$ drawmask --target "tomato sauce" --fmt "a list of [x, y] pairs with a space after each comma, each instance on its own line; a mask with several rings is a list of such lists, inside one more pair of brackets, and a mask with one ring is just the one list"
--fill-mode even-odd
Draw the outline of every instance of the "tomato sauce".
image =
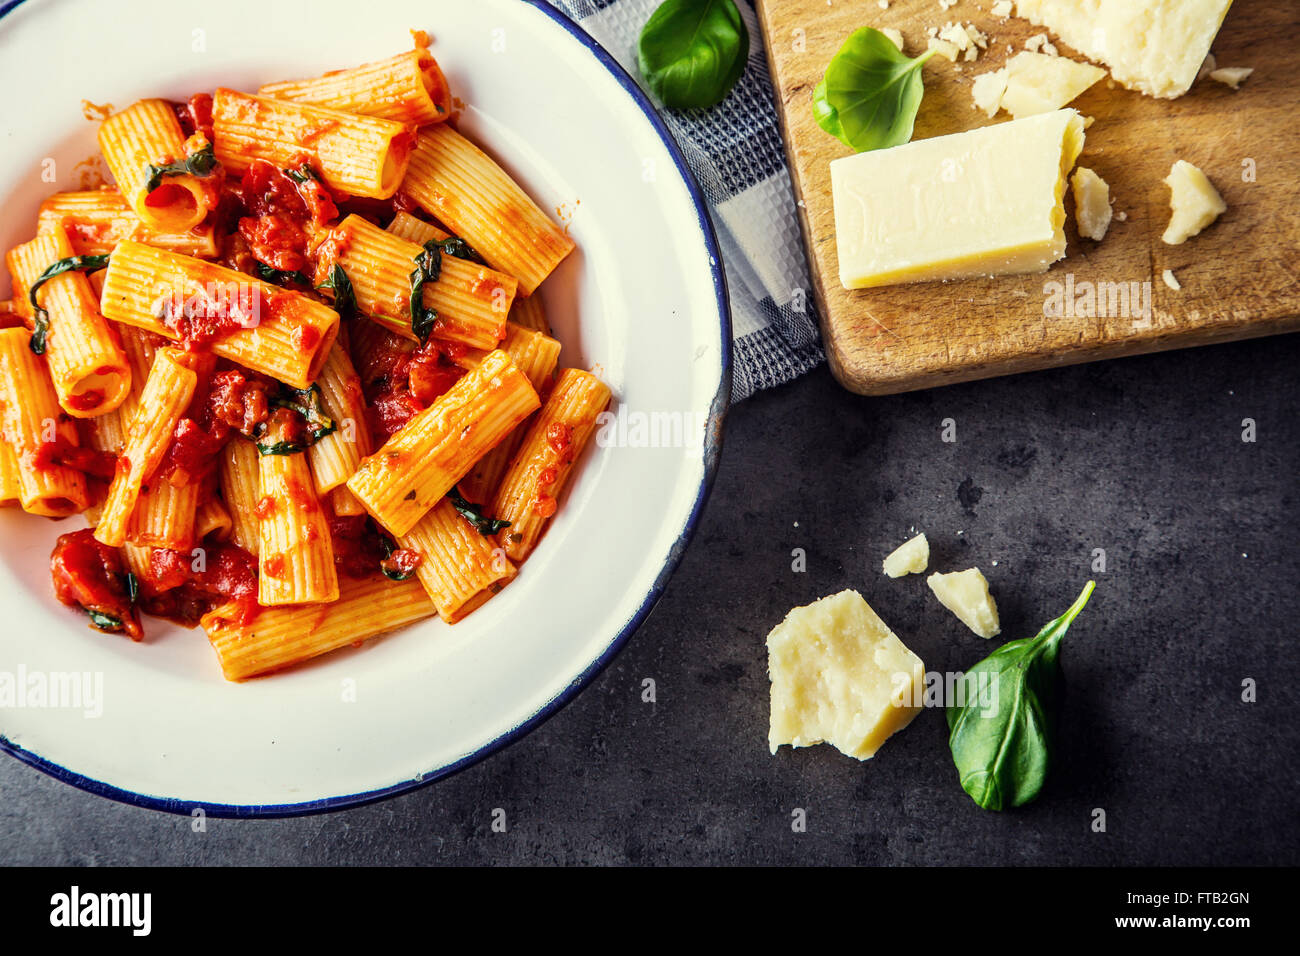
[[232, 603], [237, 607], [232, 619], [239, 624], [246, 624], [254, 619], [259, 610], [257, 602], [258, 586], [257, 561], [251, 554], [234, 544], [225, 542], [205, 545], [190, 552], [156, 548], [151, 552], [149, 572], [141, 583], [141, 605], [148, 614], [173, 620], [188, 626], [194, 626], [202, 615], [217, 606]]
[[134, 641], [143, 640], [143, 631], [138, 610], [134, 605], [128, 592], [127, 573], [118, 550], [96, 541], [90, 528], [60, 536], [51, 555], [51, 573], [56, 596], [63, 604], [81, 608], [108, 626], [97, 624], [100, 629], [108, 629], [114, 625]]

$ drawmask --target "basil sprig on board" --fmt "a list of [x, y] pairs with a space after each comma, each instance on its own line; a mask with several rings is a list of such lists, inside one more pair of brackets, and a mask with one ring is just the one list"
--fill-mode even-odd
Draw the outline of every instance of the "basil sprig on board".
[[68, 257], [57, 261], [44, 270], [30, 288], [28, 294], [29, 301], [34, 311], [34, 328], [29, 343], [30, 350], [37, 355], [44, 354], [49, 324], [48, 312], [38, 304], [36, 296], [39, 289], [49, 280], [61, 274], [72, 271], [91, 272], [104, 268], [108, 265], [110, 255], [85, 255]]
[[260, 455], [286, 455], [300, 453], [337, 429], [337, 423], [326, 415], [319, 385], [313, 383], [308, 389], [300, 389], [284, 386], [281, 392], [269, 399], [269, 404], [275, 407], [288, 408], [301, 414], [307, 423], [306, 444], [284, 441], [270, 443], [255, 441], [255, 446]]
[[343, 318], [351, 318], [355, 316], [358, 310], [354, 290], [351, 282], [344, 269], [337, 262], [331, 264], [325, 281], [316, 286], [316, 290], [331, 290], [334, 294], [333, 309]]
[[865, 26], [850, 35], [828, 66], [823, 79], [813, 93], [813, 114], [820, 127], [858, 152], [887, 148], [906, 143], [911, 139], [915, 118], [924, 94], [921, 66], [936, 52], [930, 50], [915, 58], [908, 58], [880, 31]]
[[717, 104], [728, 94], [744, 71], [750, 44], [748, 31], [733, 0], [665, 0], [653, 13], [639, 34], [638, 65], [642, 76], [653, 93], [665, 106], [675, 109], [706, 108]]
[[483, 505], [471, 503], [459, 493], [458, 488], [454, 486], [447, 496], [457, 511], [473, 525], [483, 537], [489, 537], [510, 526], [510, 521], [492, 518], [485, 515]]
[[1085, 606], [1095, 586], [1090, 580], [1077, 600], [1064, 615], [1046, 625], [1035, 637], [1006, 643], [967, 672], [968, 681], [973, 673], [983, 687], [986, 680], [994, 695], [991, 711], [987, 700], [968, 700], [961, 706], [949, 706], [946, 712], [950, 733], [949, 744], [962, 787], [982, 809], [997, 810], [1026, 804], [1037, 797], [1050, 769], [1060, 642], [1074, 619]]
[[148, 175], [146, 190], [151, 191], [159, 186], [164, 177], [187, 175], [205, 177], [211, 174], [216, 165], [214, 146], [209, 143], [199, 150], [180, 161], [162, 165], [149, 164], [146, 169]]

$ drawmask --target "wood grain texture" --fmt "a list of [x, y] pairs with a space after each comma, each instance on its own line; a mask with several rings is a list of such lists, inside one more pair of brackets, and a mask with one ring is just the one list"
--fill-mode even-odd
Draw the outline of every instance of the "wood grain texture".
[[[1125, 213], [1100, 244], [1077, 236], [1067, 190], [1067, 257], [1042, 274], [845, 291], [839, 281], [828, 163], [851, 150], [818, 128], [811, 114], [811, 96], [829, 60], [852, 31], [864, 25], [902, 30], [909, 56], [925, 50], [927, 28], [953, 21], [972, 22], [991, 38], [976, 62], [954, 64], [936, 55], [925, 65], [926, 94], [914, 129], [917, 140], [1007, 120], [1005, 112], [992, 121], [973, 108], [969, 90], [975, 76], [1002, 66], [1039, 29], [1017, 18], [1004, 20], [989, 13], [993, 0], [963, 0], [946, 12], [933, 0], [894, 0], [885, 11], [873, 0], [757, 0], [806, 241], [828, 359], [839, 382], [861, 394], [887, 394], [998, 375], [1300, 329], [1300, 163], [1296, 116], [1300, 101], [1300, 4], [1293, 0], [1236, 0], [1213, 47], [1220, 66], [1252, 66], [1257, 71], [1236, 91], [1206, 78], [1179, 100], [1154, 100], [1103, 79], [1072, 105], [1094, 119], [1078, 164], [1094, 169], [1110, 186], [1114, 210]], [[1179, 247], [1160, 241], [1169, 217], [1169, 189], [1161, 182], [1178, 158], [1203, 168], [1230, 207], [1215, 225]], [[1151, 316], [1045, 317], [1046, 281], [1064, 282], [1069, 272], [1076, 282], [1151, 282]], [[1164, 269], [1173, 269], [1183, 291], [1172, 291], [1160, 280]], [[1084, 59], [1053, 38], [1063, 55]], [[1253, 164], [1255, 182], [1243, 174]]]

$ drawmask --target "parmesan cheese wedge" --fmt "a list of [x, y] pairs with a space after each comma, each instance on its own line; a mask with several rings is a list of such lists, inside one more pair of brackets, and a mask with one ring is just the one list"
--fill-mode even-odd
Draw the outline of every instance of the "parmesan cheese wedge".
[[910, 282], [993, 275], [1043, 272], [1066, 253], [1063, 198], [1068, 174], [1084, 145], [1083, 118], [1075, 110], [1065, 109], [991, 126], [841, 158], [830, 163], [840, 278], [845, 289], [856, 289]]
[[924, 693], [924, 664], [894, 635], [858, 592], [847, 590], [793, 610], [767, 637], [771, 686], [769, 748], [773, 755], [782, 744], [803, 747], [828, 742], [847, 755], [862, 760], [872, 757], [888, 737], [905, 727], [917, 716]]
[[1227, 205], [1209, 179], [1199, 168], [1183, 160], [1178, 160], [1173, 166], [1170, 173], [1164, 181], [1171, 189], [1171, 219], [1162, 237], [1166, 244], [1177, 245], [1198, 234], [1212, 223], [1227, 209]]
[[936, 573], [927, 578], [927, 583], [941, 603], [953, 613], [978, 636], [987, 639], [1000, 634], [1000, 625], [996, 605], [989, 590], [988, 582], [977, 567], [962, 571], [945, 574]]
[[1083, 55], [1109, 66], [1114, 79], [1125, 86], [1159, 98], [1177, 98], [1191, 87], [1233, 0], [1016, 0], [1016, 15], [1046, 28]]

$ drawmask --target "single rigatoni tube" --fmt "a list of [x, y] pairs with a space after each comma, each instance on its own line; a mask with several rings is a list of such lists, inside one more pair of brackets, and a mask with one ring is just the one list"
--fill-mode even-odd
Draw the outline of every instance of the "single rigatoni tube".
[[393, 196], [406, 173], [415, 129], [409, 124], [317, 106], [261, 97], [223, 88], [215, 91], [213, 102], [213, 127], [217, 159], [231, 172], [242, 173], [258, 158], [284, 169], [300, 165], [305, 158], [317, 169], [328, 188], [354, 196], [383, 199]]
[[[413, 339], [410, 309], [411, 276], [423, 247], [385, 231], [354, 213], [331, 231], [341, 251], [336, 260], [350, 278], [360, 310], [394, 333]], [[440, 278], [423, 286], [423, 303], [439, 313], [430, 333], [435, 337], [482, 349], [492, 349], [504, 335], [506, 318], [517, 287], [515, 279], [478, 264], [442, 254]]]
[[452, 104], [448, 85], [435, 59], [426, 49], [417, 48], [387, 59], [353, 68], [329, 72], [318, 78], [267, 84], [258, 90], [260, 96], [328, 107], [347, 112], [381, 117], [399, 122], [422, 126], [441, 122], [451, 115]]
[[200, 536], [196, 534], [196, 512], [200, 491], [199, 485], [193, 481], [179, 488], [163, 477], [157, 475], [141, 490], [127, 525], [126, 541], [133, 545], [182, 550], [192, 548]]
[[111, 258], [101, 298], [104, 317], [176, 340], [185, 323], [231, 317], [238, 320], [238, 327], [209, 343], [213, 353], [298, 388], [308, 388], [318, 375], [338, 334], [339, 316], [333, 309], [304, 295], [279, 288], [220, 265], [126, 240], [118, 246]]
[[354, 516], [366, 514], [365, 508], [345, 484], [333, 489], [331, 493], [331, 501], [333, 512], [336, 516]]
[[103, 188], [94, 190], [55, 193], [41, 204], [38, 219], [38, 235], [46, 235], [60, 226], [65, 227], [75, 255], [109, 255], [119, 242], [127, 240], [140, 241], [157, 247], [197, 257], [215, 257], [218, 253], [214, 227], [211, 223], [203, 223], [184, 233], [155, 233], [147, 228], [117, 189]]
[[575, 246], [569, 235], [547, 216], [494, 160], [447, 124], [421, 129], [402, 190], [455, 234], [465, 239], [491, 266], [519, 280], [520, 295], [529, 296]]
[[89, 504], [86, 482], [81, 472], [59, 465], [41, 463], [41, 450], [45, 443], [61, 440], [75, 446], [79, 442], [73, 422], [63, 414], [44, 362], [29, 349], [30, 332], [23, 328], [0, 329], [0, 421], [3, 425], [3, 441], [12, 451], [16, 460], [19, 504], [29, 513], [58, 518], [82, 512]]
[[0, 444], [0, 506], [10, 506], [19, 503], [21, 494], [21, 481], [17, 456], [13, 447], [4, 439]]
[[193, 357], [178, 349], [164, 348], [158, 351], [141, 396], [138, 409], [127, 427], [126, 445], [118, 463], [95, 534], [96, 539], [112, 547], [120, 547], [127, 541], [130, 522], [144, 485], [157, 469], [171, 443], [176, 426], [187, 410], [196, 388], [197, 376], [191, 367]]
[[255, 557], [260, 554], [260, 534], [259, 521], [256, 513], [260, 494], [259, 455], [253, 442], [233, 436], [220, 453], [219, 483], [232, 523], [231, 536], [236, 544]]
[[365, 414], [365, 400], [360, 380], [349, 358], [345, 342], [340, 339], [335, 344], [315, 384], [319, 387], [326, 415], [334, 421], [335, 429], [309, 447], [308, 456], [317, 491], [321, 495], [343, 484], [356, 470], [361, 460], [373, 451], [369, 429]]
[[415, 572], [442, 619], [451, 624], [461, 619], [501, 589], [516, 573], [516, 568], [496, 540], [482, 535], [472, 524], [459, 514], [449, 499], [443, 498], [405, 535], [398, 538], [400, 547], [416, 551], [422, 558]]
[[[525, 375], [539, 394], [543, 394], [553, 377], [561, 347], [558, 341], [542, 333], [509, 323], [506, 336], [501, 346]], [[459, 484], [459, 491], [469, 500], [478, 503], [491, 501], [507, 469], [527, 430], [527, 421], [519, 425], [490, 451], [477, 461]], [[454, 359], [468, 369], [482, 360], [483, 353], [471, 350], [467, 350]]]
[[190, 174], [162, 175], [150, 189], [151, 168], [182, 162], [208, 144], [199, 135], [187, 141], [171, 105], [163, 99], [147, 99], [111, 116], [101, 124], [98, 136], [101, 151], [121, 193], [142, 222], [153, 231], [166, 234], [184, 233], [200, 224], [215, 205], [220, 178], [214, 174], [199, 176]]
[[451, 234], [432, 224], [418, 218], [405, 211], [398, 211], [387, 227], [387, 231], [409, 242], [413, 242], [422, 246], [431, 240], [442, 241], [451, 238]]
[[550, 335], [551, 331], [545, 312], [541, 297], [536, 295], [518, 296], [514, 299], [508, 319], [518, 325]]
[[[259, 460], [259, 501], [256, 509], [259, 520], [259, 586], [258, 601], [263, 607], [336, 601], [339, 591], [332, 540], [327, 518], [316, 493], [305, 453], [300, 451], [287, 454], [262, 454]], [[287, 437], [284, 428], [272, 425], [262, 440], [269, 445], [283, 444]]]
[[275, 671], [435, 615], [434, 606], [418, 581], [394, 582], [378, 575], [363, 579], [344, 578], [340, 585], [338, 600], [333, 603], [278, 607], [262, 610], [248, 624], [241, 624], [243, 609], [238, 605], [224, 605], [206, 614], [201, 620], [227, 680], [238, 681]]
[[567, 369], [561, 372], [549, 396], [530, 426], [493, 500], [490, 511], [493, 517], [511, 523], [498, 534], [509, 556], [517, 562], [524, 560], [536, 545], [557, 506], [557, 499], [571, 472], [574, 463], [594, 431], [598, 415], [610, 404], [610, 391], [599, 379], [585, 371]]
[[[99, 304], [84, 273], [70, 270], [47, 280], [36, 292], [37, 304], [45, 310], [48, 327], [45, 348], [50, 374], [61, 406], [73, 417], [87, 418], [105, 414], [121, 405], [131, 388], [131, 373], [116, 333], [100, 314]], [[15, 303], [20, 315], [34, 321], [35, 312], [28, 293], [48, 267], [75, 254], [64, 229], [60, 227], [8, 251], [7, 262], [13, 281]]]
[[206, 491], [201, 497], [195, 514], [194, 533], [196, 540], [203, 540], [210, 535], [221, 541], [230, 540], [233, 527], [233, 520], [223, 501], [210, 491]]
[[369, 513], [395, 536], [404, 534], [466, 474], [472, 465], [541, 404], [536, 391], [506, 353], [497, 350], [461, 378], [431, 406], [415, 416], [372, 455], [365, 459], [347, 484]]

